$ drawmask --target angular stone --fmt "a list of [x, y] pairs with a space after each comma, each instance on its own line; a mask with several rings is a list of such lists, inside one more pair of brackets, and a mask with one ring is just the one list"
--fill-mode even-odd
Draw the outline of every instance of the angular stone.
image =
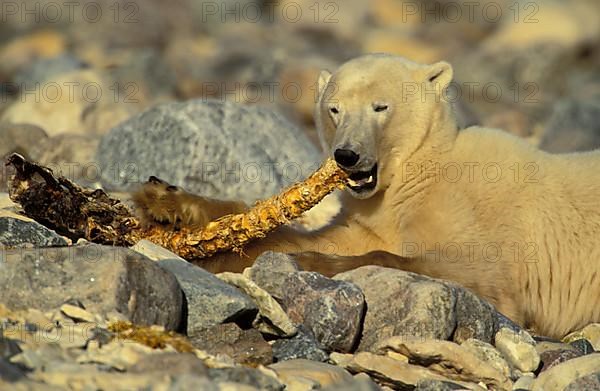
[[63, 304], [60, 309], [63, 314], [76, 321], [83, 322], [89, 322], [91, 323], [96, 321], [94, 315], [84, 309], [79, 307], [75, 305], [67, 304]]
[[259, 331], [254, 329], [246, 330], [242, 330], [235, 323], [218, 324], [202, 331], [196, 331], [189, 336], [191, 343], [197, 348], [213, 355], [221, 354], [225, 354], [231, 357], [238, 363], [253, 366], [270, 364], [273, 360], [273, 354], [271, 346], [264, 339]]
[[547, 351], [566, 350], [577, 352], [577, 349], [569, 344], [556, 341], [557, 340], [547, 340], [541, 341], [538, 336], [533, 337], [536, 342], [534, 346], [536, 350], [540, 355]]
[[90, 312], [104, 316], [112, 311], [119, 312], [136, 324], [145, 325], [158, 324], [170, 330], [178, 329], [182, 316], [182, 292], [174, 276], [140, 254], [124, 248], [88, 244], [69, 247], [8, 250], [1, 253], [3, 267], [0, 271], [0, 301], [10, 308], [16, 310], [30, 308], [48, 310], [59, 307], [70, 299], [80, 300]]
[[287, 288], [285, 284], [285, 280], [290, 274], [300, 270], [298, 265], [292, 256], [282, 253], [267, 251], [257, 257], [253, 265], [245, 270], [243, 274], [269, 293], [277, 300], [281, 300]]
[[[593, 353], [569, 360], [553, 367], [541, 373], [534, 382], [532, 387], [532, 391], [563, 390], [574, 382], [589, 375], [600, 373], [600, 353]], [[583, 390], [587, 388], [579, 388]]]
[[576, 349], [582, 354], [584, 355], [592, 353], [595, 351], [593, 346], [592, 345], [588, 340], [584, 338], [580, 338], [573, 341], [569, 343], [569, 345]]
[[593, 323], [586, 326], [582, 329], [574, 332], [566, 336], [563, 340], [567, 342], [574, 341], [574, 340], [584, 338], [590, 342], [590, 343], [596, 351], [600, 351], [600, 323]]
[[352, 350], [356, 343], [361, 331], [361, 323], [365, 309], [365, 299], [360, 289], [351, 283], [327, 278], [315, 272], [296, 272], [289, 275], [284, 282], [286, 288], [282, 301], [284, 308], [293, 321], [302, 324], [312, 331], [316, 338], [326, 350], [333, 350], [345, 352]]
[[180, 259], [164, 259], [157, 262], [159, 266], [173, 274], [179, 283], [186, 299], [187, 311], [187, 318], [186, 331], [188, 335], [193, 335], [196, 331], [222, 323], [237, 321], [245, 321], [249, 323], [254, 317], [257, 311], [257, 307], [249, 297], [238, 289], [221, 281], [213, 274], [199, 267]]
[[482, 361], [496, 369], [500, 373], [507, 378], [511, 378], [511, 371], [510, 367], [500, 352], [492, 345], [476, 339], [468, 339], [460, 345], [468, 349], [478, 357]]
[[289, 388], [291, 384], [297, 383], [299, 380], [303, 380], [305, 384], [312, 384], [313, 389], [317, 389], [336, 384], [343, 384], [351, 382], [353, 378], [346, 370], [334, 365], [302, 359], [296, 359], [277, 363], [270, 365], [269, 368], [273, 369], [281, 380]]
[[477, 383], [482, 382], [495, 389], [507, 389], [512, 387], [512, 383], [507, 375], [503, 374], [494, 367], [479, 359], [478, 355], [474, 354], [470, 349], [449, 341], [433, 340], [410, 340], [400, 337], [392, 337], [380, 343], [377, 347], [378, 353], [385, 353], [391, 350], [399, 353], [409, 358], [409, 363], [421, 365], [445, 377], [455, 380]]
[[456, 303], [455, 312], [457, 325], [452, 337], [453, 341], [460, 343], [469, 339], [476, 339], [491, 343], [496, 328], [497, 313], [492, 305], [478, 297], [470, 291], [456, 284], [450, 284], [453, 288], [456, 298]]
[[131, 249], [141, 254], [154, 261], [167, 260], [175, 259], [187, 262], [186, 260], [173, 252], [152, 242], [145, 239], [142, 239], [135, 244]]
[[[249, 203], [277, 193], [283, 187], [300, 180], [312, 173], [320, 163], [321, 156], [302, 131], [275, 112], [258, 106], [237, 104], [226, 101], [199, 99], [157, 105], [115, 127], [102, 139], [97, 152], [97, 160], [102, 168], [102, 183], [104, 187], [120, 190], [129, 190], [152, 175], [201, 195], [214, 198], [243, 200]], [[118, 167], [122, 175], [116, 175], [109, 167]]]
[[525, 374], [521, 376], [515, 381], [513, 386], [513, 390], [518, 390], [522, 391], [531, 390], [534, 382], [535, 381], [535, 377], [533, 374], [529, 373], [530, 374]]
[[543, 372], [561, 363], [581, 356], [581, 355], [578, 351], [568, 350], [548, 350], [540, 354], [540, 359], [542, 366], [539, 372]]
[[445, 381], [451, 382], [449, 379], [423, 367], [402, 362], [389, 357], [377, 355], [367, 352], [360, 352], [355, 355], [332, 353], [330, 358], [334, 363], [347, 369], [352, 373], [366, 373], [381, 384], [397, 389], [414, 389], [419, 382], [427, 379]]
[[459, 340], [475, 338], [488, 342], [492, 340], [497, 318], [496, 313], [492, 306], [476, 297], [473, 293], [455, 284], [404, 271], [376, 266], [367, 266], [339, 274], [334, 279], [352, 282], [362, 290], [366, 299], [367, 308], [359, 350], [370, 350], [379, 341], [392, 336], [417, 337], [446, 340], [455, 337]]
[[[498, 312], [496, 314], [496, 322], [497, 322], [495, 331], [497, 331], [501, 329], [502, 328], [507, 328], [512, 330], [517, 333], [524, 329], [523, 328], [502, 314]], [[490, 343], [494, 343], [493, 339], [492, 337]]]
[[241, 274], [226, 272], [218, 274], [218, 278], [237, 287], [252, 298], [257, 304], [259, 311], [259, 315], [253, 323], [253, 326], [261, 331], [261, 332], [279, 336], [288, 337], [296, 334], [297, 329], [288, 316], [283, 310], [280, 305], [268, 292], [261, 288], [251, 280]]
[[495, 340], [495, 346], [503, 355], [511, 365], [523, 372], [530, 372], [534, 371], [538, 368], [540, 361], [540, 357], [534, 346], [535, 342], [527, 332], [523, 331], [517, 333], [507, 328], [502, 328], [496, 333]]
[[328, 359], [328, 355], [323, 349], [310, 330], [309, 330], [304, 326], [299, 326], [297, 335], [287, 339], [283, 338], [275, 341], [272, 346], [273, 350], [273, 356], [276, 361], [284, 361], [294, 359], [308, 359], [308, 360], [324, 362]]
[[0, 216], [0, 248], [4, 246], [9, 247], [54, 247], [65, 246], [68, 244], [66, 240], [55, 232], [34, 221], [28, 221], [21, 219], [14, 218], [6, 216]]

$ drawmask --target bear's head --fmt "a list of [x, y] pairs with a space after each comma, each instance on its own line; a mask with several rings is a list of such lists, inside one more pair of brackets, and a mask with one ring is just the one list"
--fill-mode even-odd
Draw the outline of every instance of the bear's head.
[[332, 74], [322, 70], [318, 83], [318, 100], [315, 112], [315, 120], [323, 149], [327, 154], [335, 159], [339, 166], [350, 175], [346, 186], [355, 198], [365, 199], [388, 187], [397, 168], [389, 162], [403, 163], [426, 144], [426, 140], [439, 124], [442, 113], [446, 116], [451, 111], [443, 93], [451, 81], [453, 72], [451, 66], [445, 62], [426, 65], [415, 63], [402, 57], [384, 54], [370, 54], [348, 61]]

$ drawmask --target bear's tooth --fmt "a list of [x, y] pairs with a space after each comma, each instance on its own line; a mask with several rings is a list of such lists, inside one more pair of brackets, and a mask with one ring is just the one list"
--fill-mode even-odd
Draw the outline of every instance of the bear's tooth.
[[348, 182], [350, 186], [353, 186], [356, 187], [360, 185], [355, 181], [351, 179], [348, 178]]

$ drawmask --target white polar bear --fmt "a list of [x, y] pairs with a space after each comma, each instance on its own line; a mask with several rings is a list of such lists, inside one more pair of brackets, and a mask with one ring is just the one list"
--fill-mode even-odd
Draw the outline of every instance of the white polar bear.
[[[541, 151], [520, 139], [498, 130], [471, 127], [460, 131], [444, 92], [452, 79], [453, 70], [446, 61], [424, 66], [393, 55], [373, 54], [354, 59], [344, 64], [334, 73], [323, 72], [319, 80], [320, 94], [315, 116], [324, 150], [350, 175], [345, 192], [341, 195], [342, 211], [324, 228], [310, 234], [283, 227], [267, 238], [250, 245], [245, 251], [249, 256], [224, 255], [197, 262], [212, 271], [241, 270], [263, 251], [272, 250], [301, 253], [298, 257], [303, 268], [330, 275], [363, 265], [375, 264], [407, 270], [460, 283], [496, 305], [499, 310], [520, 324], [543, 334], [558, 337], [600, 318], [600, 154], [596, 152], [553, 155]], [[178, 205], [175, 198], [169, 205]]]

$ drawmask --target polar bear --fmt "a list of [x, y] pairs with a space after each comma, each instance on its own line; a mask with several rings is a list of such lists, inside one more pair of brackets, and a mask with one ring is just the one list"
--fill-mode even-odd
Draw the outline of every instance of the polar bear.
[[[319, 78], [319, 97], [314, 114], [323, 148], [349, 175], [347, 190], [340, 195], [342, 209], [324, 228], [309, 233], [283, 227], [245, 249], [246, 257], [228, 254], [197, 262], [211, 271], [239, 271], [250, 265], [256, 256], [266, 250], [296, 253], [302, 267], [329, 275], [368, 264], [392, 267], [458, 282], [492, 303], [503, 313], [520, 324], [545, 335], [560, 337], [573, 330], [600, 319], [600, 211], [600, 152], [553, 155], [544, 152], [518, 138], [498, 130], [475, 127], [459, 130], [446, 92], [454, 73], [446, 61], [425, 66], [394, 55], [370, 54], [348, 61], [332, 74], [324, 70]], [[157, 205], [147, 196], [148, 188], [139, 192], [135, 201], [152, 217], [179, 216], [183, 222], [194, 223], [190, 215], [212, 216], [191, 211], [190, 196], [178, 188], [155, 182], [149, 185], [165, 202]], [[218, 213], [242, 208], [241, 203], [221, 204]], [[198, 208], [211, 210], [204, 199]], [[160, 212], [168, 205], [175, 213]]]

